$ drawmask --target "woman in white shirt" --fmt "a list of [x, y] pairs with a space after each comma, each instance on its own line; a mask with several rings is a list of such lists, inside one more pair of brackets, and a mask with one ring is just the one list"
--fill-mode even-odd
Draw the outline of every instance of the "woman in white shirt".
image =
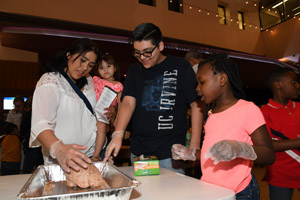
[[31, 147], [43, 146], [42, 147], [45, 164], [56, 163], [58, 162], [66, 172], [70, 172], [70, 168], [78, 171], [80, 167], [87, 168], [87, 163], [91, 163], [89, 157], [93, 155], [96, 136], [97, 132], [96, 119], [92, 112], [71, 86], [67, 79], [71, 79], [76, 85], [88, 100], [93, 109], [96, 104], [96, 99], [92, 77], [86, 78], [91, 70], [97, 65], [100, 54], [96, 43], [88, 39], [79, 39], [68, 48], [57, 54], [53, 61], [48, 64], [46, 73], [42, 76], [38, 82], [33, 96], [32, 113], [32, 124], [30, 142]]

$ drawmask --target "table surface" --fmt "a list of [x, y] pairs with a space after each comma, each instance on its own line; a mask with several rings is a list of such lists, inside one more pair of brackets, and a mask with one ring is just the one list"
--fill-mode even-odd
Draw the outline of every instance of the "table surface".
[[[160, 168], [160, 175], [144, 176], [133, 176], [133, 167], [129, 166], [130, 167], [120, 167], [119, 169], [125, 173], [141, 182], [139, 186], [133, 189], [130, 199], [143, 199], [141, 200], [165, 199], [178, 200], [176, 199], [200, 200], [235, 200], [235, 195], [233, 191], [201, 181], [197, 179], [187, 176], [173, 172], [164, 168]], [[23, 186], [30, 176], [30, 174], [20, 174], [22, 175], [0, 176], [0, 189], [1, 199], [10, 200], [15, 200], [17, 195]]]

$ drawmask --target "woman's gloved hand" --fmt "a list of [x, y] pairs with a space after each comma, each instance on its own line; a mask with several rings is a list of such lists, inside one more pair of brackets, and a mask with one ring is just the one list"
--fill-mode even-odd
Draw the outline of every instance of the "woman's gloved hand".
[[254, 160], [258, 157], [257, 156], [251, 144], [243, 142], [231, 140], [222, 140], [213, 145], [205, 154], [205, 158], [209, 158], [213, 160], [215, 165], [222, 161], [230, 161], [236, 158], [242, 158], [250, 160]]
[[76, 171], [80, 171], [80, 167], [85, 168], [87, 168], [87, 163], [91, 163], [91, 160], [83, 153], [78, 150], [83, 150], [87, 148], [88, 147], [74, 144], [67, 145], [63, 144], [63, 142], [59, 140], [51, 145], [50, 150], [50, 154], [52, 158], [56, 159], [63, 169], [68, 173], [70, 172], [70, 168], [72, 168]]
[[191, 148], [191, 149], [186, 147], [186, 146], [179, 144], [173, 144], [171, 150], [172, 154], [172, 158], [175, 160], [190, 160], [195, 161], [196, 159], [196, 158], [195, 154], [196, 150], [195, 148]]

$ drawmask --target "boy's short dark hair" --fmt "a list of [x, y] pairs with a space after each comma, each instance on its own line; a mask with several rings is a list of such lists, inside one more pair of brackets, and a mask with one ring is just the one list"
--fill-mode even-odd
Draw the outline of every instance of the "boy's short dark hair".
[[272, 89], [272, 85], [276, 82], [280, 80], [280, 78], [284, 76], [287, 72], [295, 72], [295, 71], [289, 68], [279, 67], [277, 67], [273, 69], [268, 73], [266, 81], [267, 86], [271, 91]]
[[133, 42], [138, 41], [147, 40], [151, 40], [151, 41], [153, 45], [157, 45], [161, 40], [162, 42], [162, 34], [160, 28], [155, 25], [151, 23], [142, 23], [136, 27], [132, 34], [132, 38]]

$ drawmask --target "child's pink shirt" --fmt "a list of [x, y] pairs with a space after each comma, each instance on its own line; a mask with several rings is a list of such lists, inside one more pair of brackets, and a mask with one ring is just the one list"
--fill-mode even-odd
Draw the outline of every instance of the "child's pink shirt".
[[237, 193], [241, 191], [247, 187], [251, 180], [251, 170], [253, 165], [253, 161], [237, 158], [228, 162], [219, 162], [216, 166], [211, 159], [205, 159], [204, 156], [210, 147], [219, 141], [224, 140], [234, 140], [253, 144], [250, 136], [256, 129], [265, 124], [264, 118], [259, 108], [254, 103], [243, 100], [239, 100], [237, 103], [224, 111], [219, 113], [214, 113], [209, 116], [204, 127], [205, 133], [201, 154], [201, 168], [203, 174], [201, 180], [230, 189]]
[[[115, 84], [111, 83], [110, 82], [100, 78], [101, 77], [95, 76], [93, 77], [95, 90], [97, 100], [98, 102], [99, 97], [100, 97], [105, 86], [108, 86], [114, 90], [118, 93], [123, 91], [123, 85], [120, 83]], [[111, 105], [117, 106], [117, 96], [112, 103]]]

